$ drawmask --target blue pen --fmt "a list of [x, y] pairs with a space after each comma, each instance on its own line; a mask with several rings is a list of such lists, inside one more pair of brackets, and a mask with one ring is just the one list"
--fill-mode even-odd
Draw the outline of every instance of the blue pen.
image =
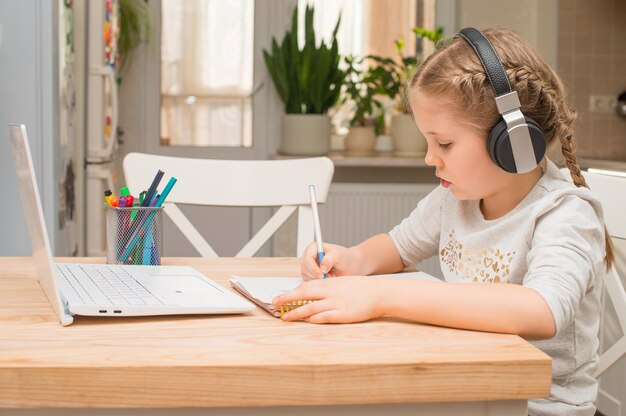
[[[141, 232], [145, 231], [147, 227], [150, 223], [156, 211], [153, 211], [148, 214], [143, 222], [133, 233], [129, 239], [129, 243], [127, 244], [121, 257], [125, 259], [129, 256], [132, 251], [137, 243]], [[166, 198], [177, 180], [176, 178], [172, 177], [164, 189], [157, 201], [154, 207], [160, 207], [163, 203]]]
[[[314, 224], [314, 232], [317, 249], [318, 264], [322, 265], [321, 264], [324, 257], [324, 254], [322, 238], [319, 216], [314, 185], [309, 185], [310, 198]], [[325, 273], [323, 277], [324, 279], [328, 276]]]

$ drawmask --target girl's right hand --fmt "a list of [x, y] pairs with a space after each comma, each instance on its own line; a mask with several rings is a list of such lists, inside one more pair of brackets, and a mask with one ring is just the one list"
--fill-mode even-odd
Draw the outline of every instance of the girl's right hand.
[[352, 258], [353, 254], [350, 249], [339, 245], [323, 243], [324, 252], [325, 252], [323, 261], [319, 266], [317, 263], [317, 248], [315, 243], [311, 243], [305, 250], [301, 264], [301, 273], [303, 280], [321, 279], [325, 273], [329, 277], [358, 274], [356, 270], [350, 265], [354, 263]]

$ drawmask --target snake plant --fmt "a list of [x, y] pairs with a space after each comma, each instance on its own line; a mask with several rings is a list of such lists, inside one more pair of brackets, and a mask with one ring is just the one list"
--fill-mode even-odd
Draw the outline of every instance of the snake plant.
[[277, 91], [284, 105], [286, 114], [323, 114], [338, 101], [344, 76], [344, 72], [339, 68], [340, 60], [336, 36], [340, 22], [339, 18], [332, 33], [329, 46], [322, 39], [319, 45], [316, 44], [316, 34], [313, 26], [314, 6], [306, 6], [304, 26], [304, 43], [301, 48], [298, 44], [298, 7], [293, 10], [291, 28], [286, 33], [280, 46], [273, 37], [271, 51], [263, 50], [264, 59]]

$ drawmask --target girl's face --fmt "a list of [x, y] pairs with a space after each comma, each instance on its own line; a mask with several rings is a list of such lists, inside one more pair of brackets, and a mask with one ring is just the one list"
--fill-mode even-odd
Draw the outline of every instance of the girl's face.
[[425, 159], [425, 163], [436, 168], [436, 176], [440, 178], [441, 185], [449, 189], [458, 200], [478, 200], [500, 195], [507, 190], [507, 186], [511, 185], [512, 175], [499, 168], [491, 159], [487, 151], [486, 136], [465, 124], [451, 113], [446, 111], [445, 101], [425, 95], [420, 90], [414, 89], [410, 95], [410, 102], [414, 117], [419, 129], [426, 138], [428, 145], [428, 149]]

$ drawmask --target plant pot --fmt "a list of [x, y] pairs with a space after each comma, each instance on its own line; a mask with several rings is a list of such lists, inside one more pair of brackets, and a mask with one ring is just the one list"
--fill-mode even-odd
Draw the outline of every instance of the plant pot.
[[330, 144], [330, 135], [331, 127], [330, 118], [325, 114], [284, 114], [282, 121], [282, 138], [280, 148], [280, 153], [291, 155], [325, 155], [329, 152]]
[[419, 157], [425, 155], [427, 150], [427, 144], [426, 140], [419, 130], [412, 116], [407, 114], [405, 114], [392, 116], [391, 127], [391, 134], [394, 145], [394, 156], [400, 156]]
[[345, 140], [345, 151], [347, 155], [354, 156], [369, 156], [373, 155], [376, 142], [376, 134], [373, 126], [354, 126], [350, 128]]

